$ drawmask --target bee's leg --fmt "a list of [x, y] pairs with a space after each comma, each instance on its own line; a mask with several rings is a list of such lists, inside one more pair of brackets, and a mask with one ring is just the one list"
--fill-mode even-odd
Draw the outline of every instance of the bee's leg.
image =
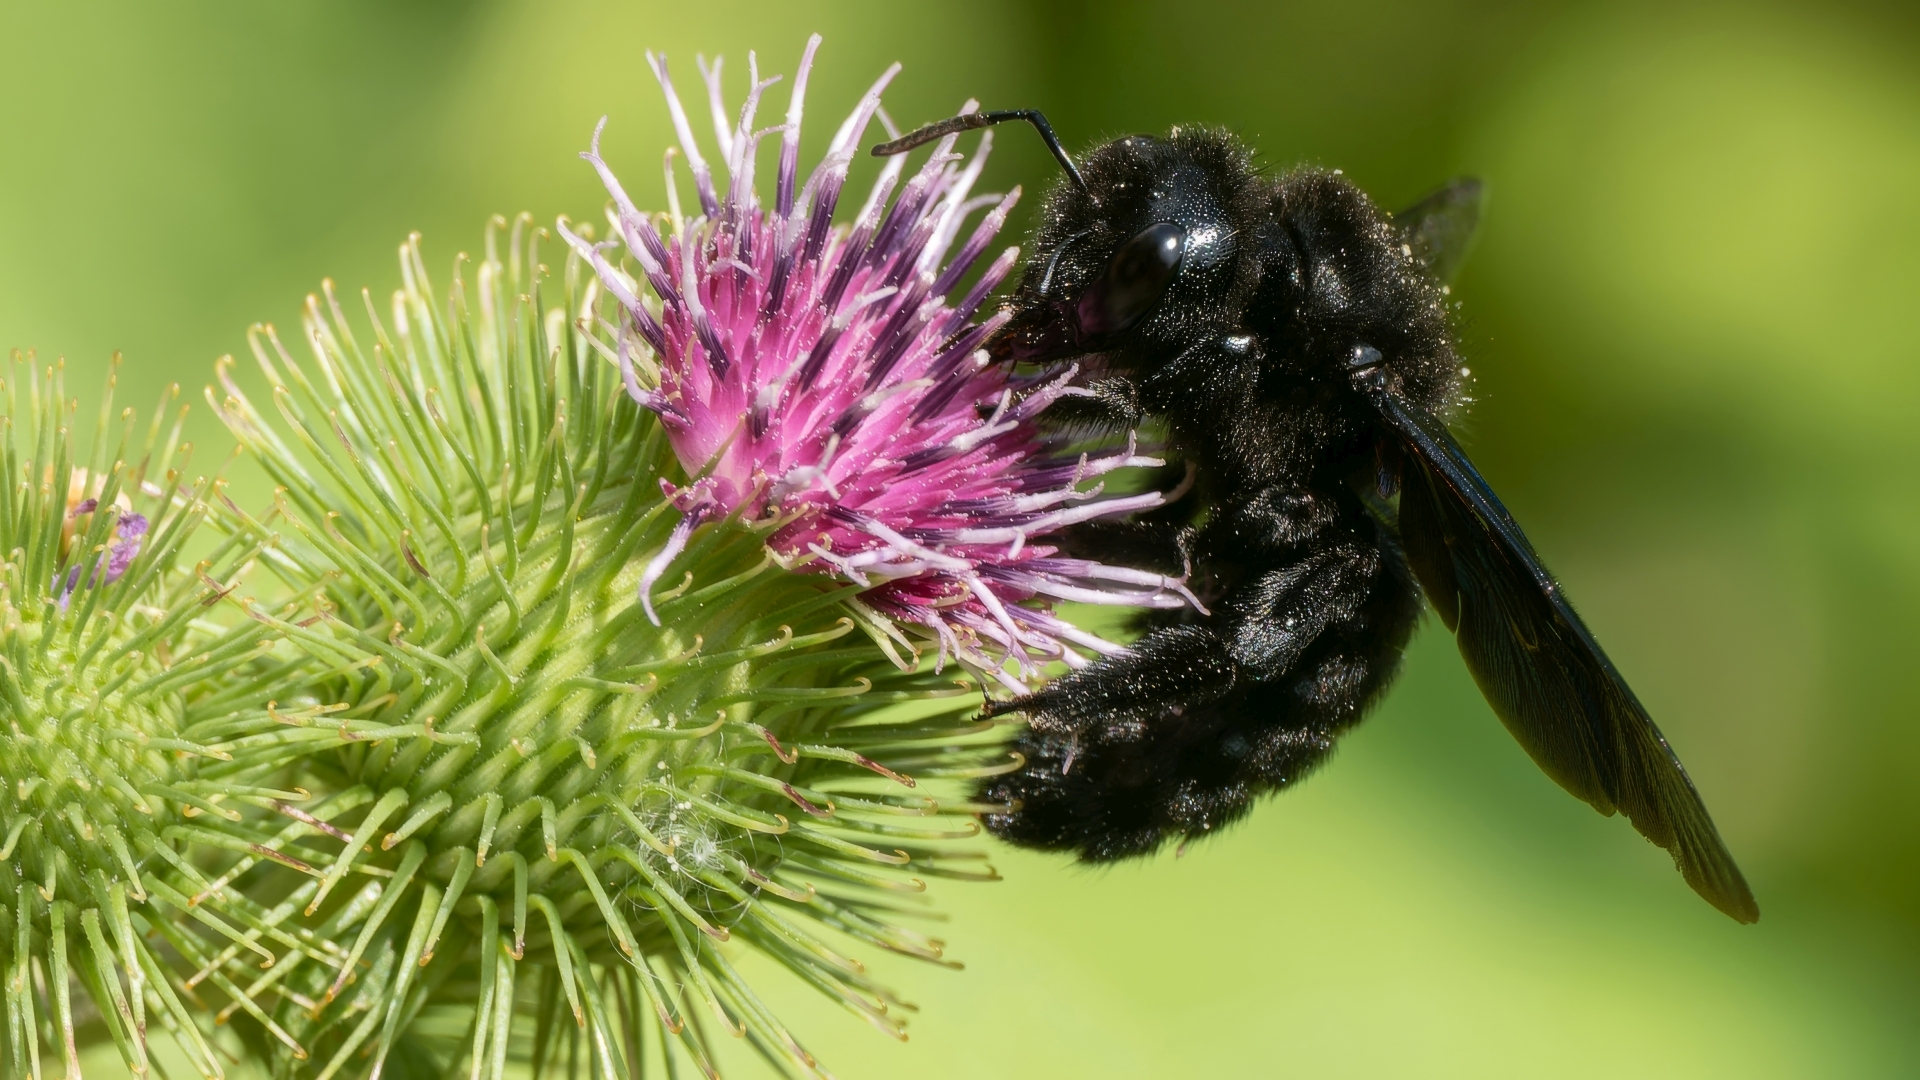
[[1112, 376], [1093, 381], [1056, 400], [1049, 406], [1045, 415], [1048, 425], [1092, 431], [1125, 432], [1138, 427], [1144, 419], [1137, 387], [1133, 381], [1124, 377]]
[[1207, 627], [1190, 625], [1157, 629], [1134, 644], [1128, 654], [1106, 658], [1057, 680], [1036, 694], [991, 706], [991, 713], [1021, 712], [1028, 723], [1013, 745], [1027, 760], [1022, 770], [987, 781], [979, 791], [983, 800], [1010, 806], [1008, 811], [989, 814], [984, 822], [995, 835], [1026, 846], [1077, 851], [1084, 859], [1103, 860], [1151, 851], [1163, 837], [1154, 797], [1164, 768], [1177, 765], [1179, 754], [1165, 755], [1169, 740], [1202, 730], [1217, 731], [1224, 703], [1236, 696], [1237, 668], [1228, 654], [1228, 643]]
[[1359, 611], [1381, 569], [1380, 551], [1365, 544], [1350, 542], [1327, 546], [1290, 565], [1261, 574], [1237, 589], [1227, 602], [1229, 652], [1239, 667], [1256, 682], [1276, 682], [1293, 670], [1303, 654], [1333, 623], [1351, 620]]
[[1149, 570], [1171, 576], [1181, 576], [1190, 572], [1195, 529], [1183, 520], [1146, 518], [1121, 521], [1099, 520], [1077, 523], [1057, 534], [1062, 551], [1068, 555], [1135, 569]]
[[1156, 630], [1137, 642], [1124, 654], [1106, 658], [1088, 667], [1062, 676], [1035, 694], [989, 705], [986, 715], [1025, 714], [1030, 729], [1047, 735], [1089, 739], [1100, 742], [1129, 741], [1142, 733], [1150, 720], [1220, 698], [1230, 690], [1239, 674], [1226, 642], [1209, 627], [1190, 625]]
[[1279, 680], [1333, 619], [1349, 618], [1365, 595], [1367, 582], [1378, 572], [1378, 554], [1359, 544], [1349, 544], [1320, 551], [1299, 562], [1259, 575], [1236, 591], [1217, 617], [1200, 624], [1167, 627], [1151, 632], [1123, 653], [1063, 676], [1035, 694], [989, 705], [988, 714], [1024, 713], [1032, 730], [1053, 735], [1093, 735], [1099, 742], [1137, 742], [1151, 721], [1176, 721], [1185, 710], [1222, 698], [1241, 682], [1265, 682]]
[[1194, 523], [1202, 508], [1192, 493], [1193, 469], [1189, 464], [1175, 461], [1150, 471], [1141, 488], [1162, 493], [1167, 502], [1123, 520], [1097, 519], [1076, 523], [1049, 537], [1066, 555], [1173, 576], [1186, 576], [1193, 570], [1197, 532]]
[[1104, 860], [1146, 853], [1174, 834], [1203, 835], [1239, 817], [1256, 794], [1298, 780], [1331, 753], [1335, 741], [1389, 678], [1417, 614], [1418, 595], [1395, 556], [1374, 542], [1367, 524], [1348, 522], [1289, 549], [1292, 557], [1250, 577], [1202, 625], [1164, 628], [1146, 636], [1126, 656], [1105, 659], [1001, 710], [1026, 713], [1030, 727], [1017, 745], [1030, 761], [1025, 770], [991, 782], [982, 793], [999, 802], [1019, 801], [1019, 811], [989, 816], [988, 827], [1003, 837], [1033, 846], [1075, 849], [1086, 859]]
[[1088, 860], [1114, 859], [1153, 850], [1171, 833], [1202, 834], [1239, 816], [1257, 789], [1272, 785], [1262, 770], [1245, 767], [1275, 721], [1286, 722], [1285, 678], [1333, 620], [1349, 617], [1363, 599], [1379, 561], [1358, 545], [1341, 545], [1255, 576], [1206, 624], [1169, 627], [1149, 633], [1123, 655], [1107, 658], [1057, 680], [1038, 693], [993, 706], [992, 713], [1022, 712], [1029, 722], [1016, 747], [1029, 761], [1022, 771], [990, 782], [982, 793], [994, 801], [1021, 804], [1017, 812], [989, 816], [988, 828], [1005, 838], [1035, 846], [1073, 848]]

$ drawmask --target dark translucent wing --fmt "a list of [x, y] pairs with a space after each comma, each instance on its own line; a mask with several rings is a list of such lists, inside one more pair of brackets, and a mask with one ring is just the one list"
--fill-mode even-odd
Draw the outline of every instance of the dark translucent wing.
[[1742, 923], [1758, 919], [1758, 907], [1677, 756], [1568, 602], [1514, 521], [1440, 421], [1385, 389], [1373, 391], [1374, 404], [1404, 442], [1411, 458], [1400, 507], [1402, 541], [1413, 569], [1456, 639], [1469, 668], [1496, 713], [1545, 773], [1605, 814], [1622, 811], [1645, 837], [1669, 851], [1688, 883], [1714, 906]]
[[1443, 284], [1451, 281], [1457, 274], [1470, 247], [1479, 220], [1483, 186], [1477, 178], [1455, 178], [1406, 209], [1392, 215], [1394, 225], [1400, 230], [1415, 257]]

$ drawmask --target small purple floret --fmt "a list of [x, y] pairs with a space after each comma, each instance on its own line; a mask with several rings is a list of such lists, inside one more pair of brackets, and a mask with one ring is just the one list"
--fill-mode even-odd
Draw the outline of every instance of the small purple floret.
[[[124, 575], [140, 552], [149, 523], [145, 515], [123, 510], [119, 514], [115, 529], [115, 539], [88, 577], [87, 586], [91, 588], [113, 583]], [[80, 583], [82, 568], [76, 565], [68, 571], [64, 585], [55, 576], [54, 587], [61, 610], [65, 610], [70, 597]], [[98, 509], [97, 499], [87, 498], [76, 504], [68, 514], [68, 519], [73, 520]]]
[[[1022, 691], [1048, 661], [1084, 664], [1079, 650], [1108, 654], [1121, 649], [1053, 615], [1053, 600], [1168, 608], [1195, 602], [1181, 580], [1062, 556], [1045, 538], [1071, 524], [1146, 510], [1165, 502], [1160, 492], [1105, 499], [1095, 478], [1124, 467], [1161, 464], [1129, 447], [1101, 456], [1069, 455], [1036, 423], [1043, 409], [1073, 389], [1071, 368], [1033, 379], [988, 362], [981, 346], [1006, 316], [974, 317], [1015, 264], [1017, 251], [1008, 248], [957, 299], [949, 294], [987, 251], [1020, 194], [972, 196], [992, 138], [987, 131], [970, 163], [943, 138], [924, 167], [899, 186], [907, 159], [891, 157], [850, 226], [832, 225], [851, 162], [898, 64], [884, 72], [839, 128], [822, 162], [800, 183], [797, 149], [806, 82], [820, 38], [804, 51], [783, 125], [755, 131], [754, 114], [767, 87], [750, 53], [751, 89], [736, 126], [727, 127], [717, 64], [705, 74], [725, 190], [700, 149], [662, 58], [649, 54], [697, 192], [700, 217], [642, 214], [599, 154], [599, 129], [587, 154], [614, 199], [614, 224], [638, 279], [608, 261], [614, 240], [597, 246], [561, 227], [626, 312], [617, 358], [630, 396], [658, 415], [679, 460], [699, 482], [669, 493], [689, 518], [646, 568], [641, 592], [651, 617], [651, 590], [699, 520], [736, 511], [788, 519], [769, 539], [772, 550], [791, 565], [858, 583], [865, 607], [1014, 691]], [[753, 180], [759, 139], [781, 135], [773, 206], [761, 204]]]
[[139, 553], [149, 524], [145, 516], [137, 513], [127, 512], [120, 517], [117, 527], [117, 539], [109, 549], [106, 568], [105, 580], [108, 584], [116, 581], [125, 573]]

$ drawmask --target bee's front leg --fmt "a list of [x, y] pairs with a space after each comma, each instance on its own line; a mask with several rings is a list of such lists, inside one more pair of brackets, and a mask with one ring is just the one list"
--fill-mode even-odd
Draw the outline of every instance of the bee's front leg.
[[1049, 425], [1073, 430], [1122, 433], [1136, 429], [1145, 419], [1137, 386], [1132, 380], [1121, 376], [1111, 376], [1095, 380], [1082, 387], [1076, 387], [1050, 405], [1045, 416]]

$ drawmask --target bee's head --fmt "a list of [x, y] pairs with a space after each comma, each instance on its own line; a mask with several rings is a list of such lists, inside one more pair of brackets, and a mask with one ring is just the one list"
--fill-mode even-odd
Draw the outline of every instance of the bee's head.
[[1023, 278], [1009, 302], [1013, 318], [988, 346], [996, 359], [1041, 361], [1079, 354], [1103, 353], [1110, 367], [1132, 370], [1150, 368], [1173, 358], [1166, 351], [1197, 339], [1231, 313], [1239, 251], [1232, 209], [1249, 176], [1245, 153], [1230, 135], [1206, 130], [1176, 129], [1169, 137], [1129, 136], [1098, 147], [1083, 163], [1084, 186], [1063, 182], [1051, 196]]
[[1050, 196], [1021, 281], [1007, 304], [1012, 317], [987, 345], [990, 354], [1002, 361], [1046, 361], [1086, 354], [1103, 353], [1108, 367], [1141, 371], [1168, 362], [1180, 345], [1232, 320], [1240, 248], [1232, 210], [1252, 174], [1245, 149], [1229, 133], [1178, 127], [1166, 137], [1127, 136], [1097, 148], [1076, 167], [1037, 112], [984, 113], [942, 122], [874, 150], [891, 153], [958, 129], [1018, 118], [1035, 123], [1067, 174]]

